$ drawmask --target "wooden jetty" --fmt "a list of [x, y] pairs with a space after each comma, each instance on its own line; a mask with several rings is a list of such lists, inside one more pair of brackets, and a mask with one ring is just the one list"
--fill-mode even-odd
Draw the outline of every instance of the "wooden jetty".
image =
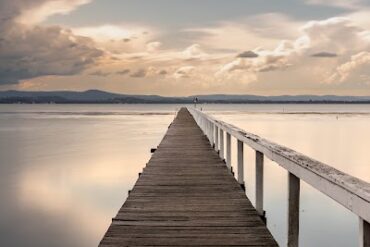
[[[359, 247], [370, 247], [370, 184], [302, 154], [216, 119], [194, 108], [181, 108], [160, 144], [137, 181], [127, 200], [119, 211], [99, 245], [103, 247], [114, 246], [278, 246], [264, 223], [263, 197], [264, 193], [264, 157], [268, 158], [287, 170], [288, 178], [287, 238], [286, 247], [299, 247], [300, 180], [302, 180], [356, 214], [359, 219]], [[244, 193], [244, 148], [245, 144], [255, 150], [256, 157], [255, 168], [255, 177], [256, 200], [253, 206]], [[232, 152], [232, 137], [237, 141], [237, 172], [235, 180], [232, 171], [231, 156]]]
[[116, 216], [101, 242], [99, 246], [241, 246], [278, 246], [255, 209], [245, 195], [245, 193], [216, 151], [212, 148], [208, 140], [187, 109], [182, 108], [178, 113], [160, 144], [137, 181], [124, 204]]

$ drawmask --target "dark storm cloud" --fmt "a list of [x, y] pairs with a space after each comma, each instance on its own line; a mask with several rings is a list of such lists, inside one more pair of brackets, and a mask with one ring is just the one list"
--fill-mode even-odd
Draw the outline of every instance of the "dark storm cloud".
[[47, 1], [18, 1], [3, 0], [0, 4], [0, 13], [3, 17], [0, 21], [0, 84], [12, 84], [17, 83], [21, 80], [34, 78], [39, 76], [54, 75], [72, 75], [77, 74], [96, 62], [98, 58], [105, 54], [97, 48], [91, 39], [74, 35], [70, 30], [55, 26], [44, 27], [38, 26], [26, 26], [16, 22], [15, 19], [21, 13], [23, 8], [32, 8]]
[[169, 73], [165, 70], [161, 70], [157, 73], [160, 75], [165, 75]]
[[320, 52], [310, 55], [313, 57], [328, 57], [326, 58], [335, 57], [339, 56], [335, 53], [327, 52]]
[[106, 77], [110, 75], [112, 73], [101, 71], [102, 70], [99, 70], [89, 73], [89, 75], [97, 76], [102, 77]]
[[2, 22], [5, 20], [11, 20], [20, 15], [23, 9], [29, 9], [35, 6], [42, 4], [46, 0], [36, 0], [32, 1], [22, 0], [1, 0], [0, 3], [0, 14], [1, 18], [0, 21]]
[[246, 51], [241, 53], [236, 56], [239, 58], [257, 58], [259, 55], [258, 54], [254, 52], [249, 50], [250, 51]]
[[130, 75], [130, 77], [139, 78], [145, 77], [146, 75], [146, 70], [142, 69], [140, 69]]
[[122, 70], [115, 73], [122, 75], [126, 75], [126, 74], [130, 73], [130, 69], [126, 69]]

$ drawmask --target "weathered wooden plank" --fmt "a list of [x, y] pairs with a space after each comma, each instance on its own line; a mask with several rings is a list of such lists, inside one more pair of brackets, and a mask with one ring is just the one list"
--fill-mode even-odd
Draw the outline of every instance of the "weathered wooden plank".
[[[122, 207], [113, 219], [112, 223], [101, 242], [99, 246], [277, 246], [275, 241], [241, 188], [217, 153], [211, 146], [207, 138], [199, 128], [190, 114], [186, 109], [181, 109], [172, 123], [162, 141], [150, 159]], [[222, 142], [223, 138], [215, 138], [223, 151]]]
[[265, 234], [265, 226], [249, 227], [244, 226], [240, 227], [230, 227], [216, 226], [211, 228], [207, 227], [186, 227], [182, 226], [180, 227], [158, 226], [154, 227], [146, 226], [132, 226], [116, 225], [112, 225], [107, 232], [108, 234], [112, 233], [116, 233], [122, 235], [140, 234], [141, 235], [166, 234], [190, 234], [195, 235], [199, 233], [200, 235], [207, 234], [246, 234], [255, 232], [257, 234]]
[[254, 210], [251, 208], [250, 210], [238, 211], [213, 211], [205, 212], [183, 211], [156, 211], [152, 210], [148, 211], [136, 210], [124, 210], [119, 212], [116, 216], [120, 218], [121, 219], [125, 219], [125, 217], [141, 216], [144, 217], [186, 217], [190, 218], [199, 217], [214, 217], [216, 216], [221, 218], [226, 217], [238, 217], [243, 216], [254, 215]]
[[134, 246], [138, 244], [146, 246], [154, 246], [158, 245], [173, 246], [181, 245], [192, 246], [200, 246], [204, 245], [209, 246], [273, 246], [274, 242], [269, 239], [268, 238], [254, 235], [251, 236], [247, 235], [240, 235], [234, 238], [230, 237], [215, 237], [210, 238], [210, 236], [196, 237], [195, 236], [186, 238], [184, 237], [174, 237], [168, 236], [165, 238], [159, 238], [155, 237], [151, 238], [144, 238], [140, 237], [136, 238], [132, 237], [107, 237], [104, 244], [119, 244], [119, 246], [130, 246]]

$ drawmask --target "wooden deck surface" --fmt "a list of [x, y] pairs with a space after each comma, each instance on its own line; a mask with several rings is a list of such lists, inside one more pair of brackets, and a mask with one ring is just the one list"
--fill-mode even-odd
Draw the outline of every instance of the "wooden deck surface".
[[101, 247], [110, 246], [277, 246], [277, 244], [241, 188], [218, 155], [213, 149], [187, 109], [182, 108], [168, 130], [165, 136], [140, 176], [126, 201], [112, 222], [100, 244]]

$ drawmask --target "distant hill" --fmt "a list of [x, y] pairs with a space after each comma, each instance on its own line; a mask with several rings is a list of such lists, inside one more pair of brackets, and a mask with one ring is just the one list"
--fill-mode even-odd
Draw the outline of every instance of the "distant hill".
[[236, 95], [216, 94], [211, 95], [196, 95], [191, 97], [196, 97], [202, 101], [213, 101], [236, 102], [250, 101], [257, 102], [308, 102], [306, 103], [313, 102], [366, 102], [370, 101], [370, 96], [347, 96], [325, 95], [321, 96], [313, 95], [292, 95], [270, 96], [246, 95]]
[[201, 95], [196, 95], [184, 97], [167, 97], [155, 95], [136, 95], [112, 93], [98, 90], [89, 90], [81, 92], [71, 91], [22, 91], [10, 90], [8, 91], [0, 91], [0, 103], [57, 103], [61, 104], [66, 103], [126, 103], [130, 104], [137, 103], [145, 103], [149, 104], [160, 103], [193, 103], [194, 97], [198, 98], [199, 103], [370, 103], [370, 96], [344, 96], [326, 95], [322, 96], [308, 95], [296, 95], [268, 96], [246, 95], [231, 95], [223, 94]]
[[69, 91], [20, 91], [11, 90], [7, 91], [0, 91], [0, 103], [69, 103], [184, 103], [188, 102], [185, 99], [176, 97], [164, 97], [156, 95], [131, 95], [111, 93], [103, 91], [97, 90], [90, 90], [81, 92]]

